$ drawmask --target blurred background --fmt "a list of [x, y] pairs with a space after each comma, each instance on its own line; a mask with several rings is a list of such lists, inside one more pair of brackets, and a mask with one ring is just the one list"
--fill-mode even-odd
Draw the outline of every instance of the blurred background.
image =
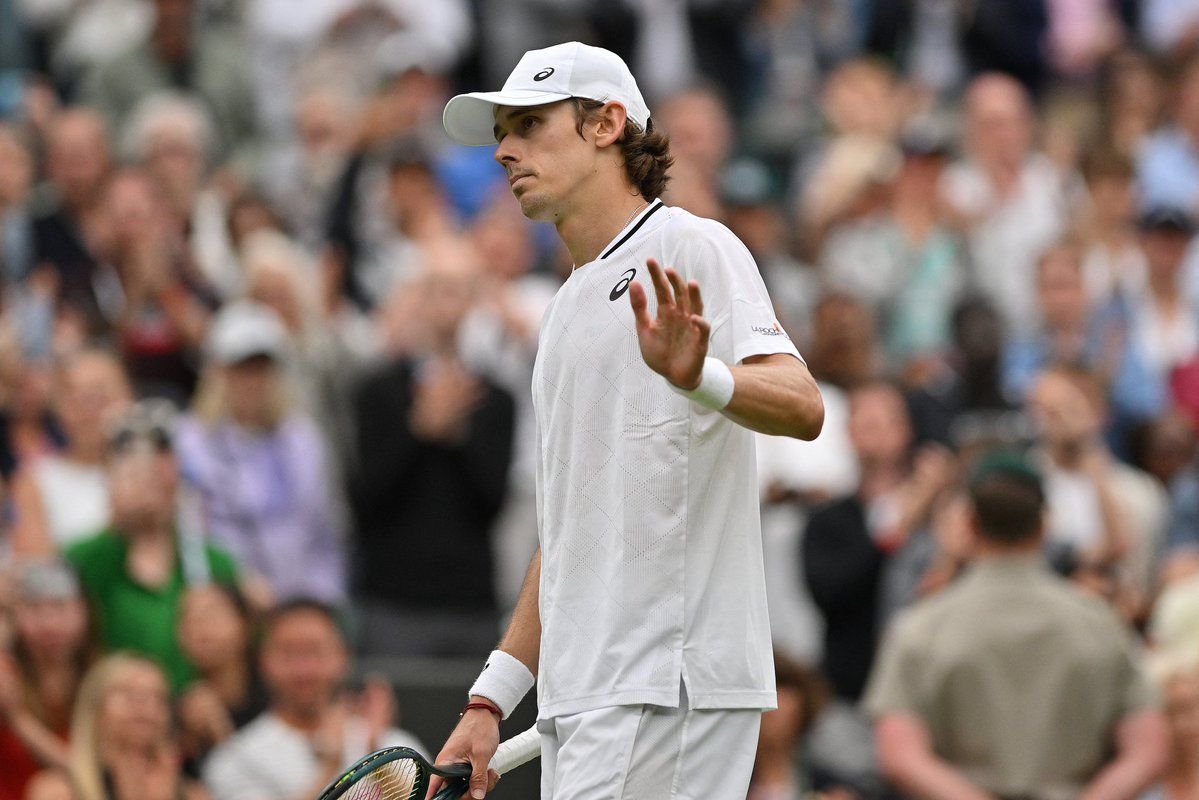
[[[1199, 798], [1199, 246], [1199, 0], [0, 0], [0, 799], [311, 798], [340, 767], [370, 748], [399, 741], [435, 755], [515, 599], [536, 540], [530, 379], [541, 313], [572, 266], [553, 230], [524, 220], [489, 149], [453, 146], [439, 124], [444, 103], [455, 92], [497, 88], [525, 50], [574, 39], [615, 50], [628, 61], [676, 158], [665, 202], [726, 223], [752, 251], [787, 329], [822, 385], [828, 416], [815, 443], [760, 437], [758, 472], [782, 707], [764, 727], [752, 798], [894, 798], [860, 703], [886, 624], [897, 611], [939, 592], [971, 558], [962, 483], [977, 455], [999, 445], [1022, 448], [1043, 476], [1047, 497], [1046, 554], [1056, 571], [1117, 613], [1172, 725], [1171, 764], [1154, 798]], [[536, 769], [507, 778], [496, 797], [535, 797]]]

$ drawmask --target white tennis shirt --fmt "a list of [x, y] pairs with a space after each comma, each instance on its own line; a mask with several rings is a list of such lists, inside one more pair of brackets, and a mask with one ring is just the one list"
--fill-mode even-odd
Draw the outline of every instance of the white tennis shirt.
[[613, 705], [678, 705], [680, 680], [685, 681], [691, 708], [774, 708], [775, 700], [773, 664], [766, 603], [753, 432], [676, 394], [642, 359], [627, 290], [632, 278], [646, 286], [652, 315], [657, 304], [645, 260], [651, 257], [699, 283], [712, 330], [709, 354], [732, 365], [755, 354], [798, 353], [780, 326], [754, 261], [742, 243], [723, 225], [655, 201], [614, 239], [595, 261], [575, 269], [554, 298], [543, 319], [533, 379], [539, 458], [536, 477], [541, 564], [540, 607], [542, 628], [538, 688], [539, 715], [544, 719]]

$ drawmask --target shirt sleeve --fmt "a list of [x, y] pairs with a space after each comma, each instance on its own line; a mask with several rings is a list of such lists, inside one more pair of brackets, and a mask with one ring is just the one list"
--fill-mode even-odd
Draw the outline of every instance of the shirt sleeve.
[[886, 635], [872, 671], [863, 699], [863, 706], [869, 715], [876, 718], [888, 714], [903, 713], [920, 714], [919, 691], [919, 680], [922, 673], [921, 653], [923, 648], [910, 616], [905, 614], [898, 617]]
[[712, 324], [714, 338], [723, 329], [731, 342], [732, 363], [740, 363], [750, 356], [786, 353], [803, 360], [787, 333], [779, 322], [758, 267], [748, 249], [729, 231], [721, 226], [697, 230], [681, 247], [678, 267], [686, 278], [698, 281], [704, 301], [705, 315]]

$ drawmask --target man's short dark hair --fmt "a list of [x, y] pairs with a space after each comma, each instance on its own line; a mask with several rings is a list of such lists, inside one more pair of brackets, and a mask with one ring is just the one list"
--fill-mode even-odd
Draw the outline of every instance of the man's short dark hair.
[[[651, 200], [660, 196], [669, 180], [668, 170], [673, 165], [673, 158], [669, 152], [669, 137], [664, 133], [656, 130], [651, 117], [644, 130], [631, 120], [627, 120], [619, 143], [629, 179], [644, 199]], [[599, 101], [573, 97], [578, 132], [581, 137], [583, 125], [606, 105]]]
[[1020, 456], [999, 455], [984, 456], [970, 483], [969, 492], [981, 535], [988, 540], [1002, 544], [1018, 544], [1040, 537], [1046, 500], [1040, 476]]
[[344, 644], [348, 644], [348, 639], [341, 615], [333, 606], [314, 598], [301, 597], [288, 600], [279, 604], [267, 612], [262, 622], [260, 633], [260, 641], [266, 642], [277, 627], [286, 619], [294, 615], [302, 613], [313, 613], [325, 618], [332, 626]]

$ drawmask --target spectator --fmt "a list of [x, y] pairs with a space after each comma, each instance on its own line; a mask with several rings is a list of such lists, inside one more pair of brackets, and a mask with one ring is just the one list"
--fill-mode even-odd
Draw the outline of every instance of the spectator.
[[559, 286], [555, 277], [533, 271], [536, 258], [533, 231], [509, 193], [503, 193], [474, 220], [470, 237], [487, 267], [481, 278], [476, 302], [463, 321], [459, 344], [464, 362], [511, 395], [515, 409], [513, 453], [508, 473], [508, 488], [503, 507], [494, 526], [497, 598], [503, 611], [514, 607], [531, 558], [538, 545], [534, 478], [538, 447], [531, 393], [527, 390], [531, 383], [542, 317]]
[[895, 386], [878, 380], [850, 391], [848, 433], [858, 460], [860, 478], [856, 492], [812, 511], [803, 536], [803, 569], [808, 590], [824, 621], [823, 668], [831, 686], [834, 701], [812, 741], [814, 765], [838, 781], [870, 794], [879, 790], [868, 725], [857, 706], [873, 662], [881, 627], [893, 612], [914, 598], [917, 586], [932, 557], [931, 538], [924, 534], [935, 499], [954, 477], [953, 456], [937, 445], [913, 453], [913, 431], [904, 396]]
[[1044, 537], [1050, 548], [1050, 557], [1059, 569], [1069, 574], [1081, 565], [1085, 572], [1096, 570], [1117, 580], [1108, 587], [1112, 594], [1125, 587], [1142, 593], [1150, 589], [1155, 558], [1164, 540], [1169, 504], [1163, 488], [1145, 473], [1115, 459], [1101, 435], [1106, 409], [1102, 389], [1092, 373], [1060, 366], [1041, 373], [1030, 394], [1029, 409], [1040, 436], [1040, 460], [1045, 479], [1048, 514]]
[[235, 587], [216, 583], [192, 587], [184, 597], [180, 611], [178, 637], [183, 652], [195, 667], [199, 679], [188, 687], [177, 703], [184, 756], [193, 764], [201, 763], [211, 749], [227, 739], [266, 710], [267, 696], [259, 676], [253, 653], [256, 633], [253, 612], [245, 599]]
[[885, 188], [880, 208], [834, 228], [826, 239], [820, 261], [827, 285], [847, 292], [873, 306], [879, 321], [888, 358], [901, 368], [912, 359], [927, 358], [941, 351], [949, 340], [951, 311], [964, 282], [965, 253], [962, 242], [945, 223], [936, 192], [948, 158], [947, 144], [936, 131], [911, 128], [902, 139], [904, 157], [894, 180]]
[[1178, 412], [1171, 412], [1144, 428], [1141, 438], [1137, 465], [1157, 478], [1168, 491], [1170, 504], [1169, 530], [1158, 571], [1158, 582], [1163, 586], [1191, 576], [1199, 571], [1199, 451], [1194, 420]]
[[218, 180], [208, 183], [209, 171], [216, 146], [216, 135], [213, 122], [201, 101], [177, 92], [164, 91], [147, 96], [134, 107], [124, 133], [123, 149], [128, 160], [142, 168], [154, 184], [165, 214], [179, 232], [181, 256], [195, 272], [193, 279], [221, 298], [235, 296], [243, 288], [227, 220], [231, 198], [229, 187], [222, 188]]
[[265, 159], [261, 172], [263, 185], [267, 195], [301, 245], [315, 252], [324, 241], [324, 214], [353, 144], [353, 121], [360, 112], [356, 98], [330, 85], [315, 88], [305, 92], [297, 99], [293, 113], [296, 131], [295, 141], [278, 148]]
[[1137, 168], [1144, 208], [1168, 207], [1178, 209], [1190, 217], [1199, 212], [1199, 157], [1195, 150], [1199, 145], [1199, 56], [1192, 56], [1182, 67], [1176, 80], [1176, 97], [1169, 122], [1147, 137], [1138, 153]]
[[855, 493], [816, 510], [810, 518], [804, 538], [804, 567], [807, 584], [825, 621], [825, 668], [835, 697], [852, 702], [860, 697], [873, 659], [879, 622], [895, 609], [895, 600], [886, 596], [884, 571], [927, 521], [934, 499], [952, 480], [954, 467], [951, 454], [934, 445], [914, 454], [913, 430], [904, 395], [893, 385], [876, 381], [850, 391], [848, 433], [858, 460], [860, 479]]
[[948, 168], [941, 188], [953, 214], [967, 233], [975, 284], [1001, 312], [1010, 332], [1023, 335], [1034, 329], [1036, 320], [1033, 292], [1036, 260], [1043, 249], [1060, 237], [1066, 222], [1067, 181], [1034, 146], [1036, 116], [1027, 92], [1011, 77], [991, 72], [972, 81], [964, 98], [966, 159]]
[[1114, 303], [1124, 304], [1142, 291], [1146, 277], [1146, 262], [1138, 226], [1137, 189], [1134, 162], [1118, 152], [1102, 149], [1089, 152], [1083, 162], [1082, 174], [1085, 181], [1088, 200], [1079, 226], [1082, 239], [1085, 283], [1088, 297], [1096, 308], [1103, 309]]
[[721, 198], [728, 226], [751, 252], [775, 303], [779, 321], [795, 340], [808, 338], [813, 308], [819, 297], [819, 278], [814, 268], [795, 259], [791, 252], [796, 243], [785, 210], [781, 207], [782, 189], [765, 164], [749, 158], [740, 158], [729, 163], [721, 176]]
[[100, 297], [96, 293], [95, 278], [100, 269], [100, 255], [97, 250], [104, 223], [103, 186], [111, 167], [109, 132], [101, 116], [85, 108], [68, 108], [51, 117], [46, 137], [46, 172], [53, 195], [48, 206], [33, 219], [33, 262], [36, 267], [46, 266], [53, 270], [59, 304], [69, 312], [76, 323], [92, 331], [102, 331], [105, 327]]
[[1199, 794], [1199, 670], [1192, 664], [1188, 666], [1173, 666], [1162, 681], [1165, 710], [1170, 729], [1169, 760], [1161, 780], [1157, 787], [1146, 794], [1139, 800], [1186, 800]]
[[654, 116], [654, 122], [670, 137], [671, 155], [674, 160], [664, 198], [670, 204], [682, 207], [693, 213], [718, 219], [724, 217], [721, 205], [720, 178], [731, 151], [733, 139], [733, 126], [728, 107], [715, 91], [707, 88], [694, 88], [678, 92], [661, 103]]
[[324, 277], [303, 248], [278, 232], [262, 230], [247, 235], [240, 248], [245, 277], [245, 298], [272, 309], [287, 330], [289, 356], [285, 362], [289, 392], [293, 393], [299, 413], [312, 417], [324, 435], [331, 450], [330, 466], [340, 478], [338, 468], [350, 458], [349, 445], [352, 434], [350, 399], [352, 385], [364, 366], [377, 358], [379, 347], [376, 334], [365, 315], [347, 304], [335, 310], [329, 309], [320, 294]]
[[822, 122], [818, 101], [821, 84], [829, 71], [858, 52], [861, 42], [860, 17], [852, 0], [839, 0], [817, 6], [793, 0], [757, 3], [744, 29], [751, 60], [760, 65], [761, 72], [742, 104], [745, 109], [743, 137], [749, 151], [774, 163], [789, 163], [797, 147], [802, 152], [811, 147], [818, 138]]
[[858, 466], [848, 433], [848, 403], [845, 392], [822, 381], [819, 385], [825, 409], [824, 425], [819, 436], [811, 442], [776, 436], [758, 435], [756, 442], [765, 574], [772, 640], [776, 653], [808, 665], [821, 663], [824, 633], [822, 620], [804, 580], [802, 543], [810, 509], [853, 491], [858, 484]]
[[830, 75], [822, 95], [822, 106], [833, 129], [824, 146], [800, 162], [797, 182], [801, 181], [800, 222], [812, 254], [819, 253], [825, 234], [841, 221], [856, 218], [876, 209], [882, 200], [881, 188], [893, 180], [901, 160], [895, 141], [906, 111], [900, 106], [898, 77], [883, 64], [863, 58], [843, 63]]
[[828, 292], [821, 297], [813, 310], [810, 346], [805, 349], [806, 359], [815, 378], [846, 391], [861, 383], [880, 376], [882, 369], [882, 362], [875, 319], [869, 307], [843, 292]]
[[970, 482], [975, 563], [966, 576], [942, 593], [913, 607], [892, 625], [872, 676], [866, 704], [874, 716], [881, 768], [902, 791], [917, 797], [973, 798], [1064, 796], [1135, 798], [1158, 777], [1166, 763], [1167, 731], [1130, 634], [1108, 607], [1081, 594], [1043, 569], [1038, 554], [1043, 546], [1045, 498], [1040, 478], [1025, 460], [998, 455], [983, 459]]
[[112, 526], [94, 537], [74, 543], [65, 554], [79, 572], [98, 625], [101, 640], [108, 649], [126, 649], [149, 656], [163, 666], [174, 692], [183, 688], [194, 677], [194, 669], [183, 653], [177, 634], [177, 621], [186, 586], [211, 581], [234, 584], [239, 574], [231, 555], [201, 542], [202, 531], [178, 526], [180, 513], [177, 496], [179, 468], [174, 451], [173, 412], [163, 401], [144, 401], [134, 406], [119, 422], [109, 441], [108, 476], [112, 508]]
[[26, 358], [15, 338], [0, 326], [0, 478], [10, 479], [21, 464], [30, 463], [39, 457], [59, 451], [65, 446], [64, 437], [55, 420], [51, 410], [52, 401], [53, 371], [46, 363]]
[[[370, 152], [357, 152], [349, 161], [330, 206], [328, 227], [333, 256], [344, 276], [344, 292], [361, 308], [374, 309], [398, 286], [415, 275], [422, 263], [425, 247], [437, 239], [453, 234], [455, 223], [447, 194], [437, 179], [431, 157], [424, 145], [410, 138], [390, 140], [385, 166], [376, 162], [382, 160]], [[379, 203], [363, 204], [366, 196], [379, 197]]]
[[332, 603], [341, 602], [346, 589], [342, 534], [334, 525], [334, 507], [330, 496], [328, 458], [322, 436], [311, 418], [292, 409], [284, 371], [289, 356], [287, 331], [273, 310], [254, 302], [227, 304], [215, 318], [208, 341], [209, 367], [191, 413], [180, 421], [177, 442], [180, 465], [187, 482], [200, 492], [211, 535], [246, 567], [266, 579], [277, 597], [313, 596]]
[[125, 169], [113, 177], [106, 194], [111, 221], [108, 257], [120, 284], [110, 287], [104, 313], [141, 396], [160, 396], [182, 403], [196, 387], [196, 354], [207, 330], [215, 296], [188, 256], [183, 233], [189, 221], [171, 214], [169, 203], [149, 173], [136, 169]]
[[[182, 775], [172, 727], [169, 684], [164, 673], [152, 660], [119, 652], [104, 658], [89, 671], [80, 689], [71, 727], [70, 762], [68, 776], [44, 775], [27, 800], [50, 800], [68, 796], [81, 800], [208, 800], [208, 792]], [[65, 781], [69, 780], [69, 792], [63, 795]]]
[[267, 710], [213, 752], [204, 769], [204, 780], [216, 800], [299, 800], [316, 796], [337, 774], [363, 754], [385, 746], [407, 746], [426, 753], [425, 748], [409, 734], [392, 726], [395, 711], [390, 686], [375, 679], [357, 696], [347, 695], [342, 689], [350, 671], [349, 652], [337, 618], [330, 608], [314, 601], [299, 599], [278, 606], [265, 621], [261, 640], [260, 669], [271, 699]]
[[335, 87], [341, 95], [353, 95], [372, 90], [387, 70], [401, 70], [416, 63], [440, 76], [453, 66], [472, 37], [472, 17], [465, 0], [448, 0], [431, 5], [402, 0], [338, 0], [299, 7], [287, 0], [251, 0], [244, 4], [247, 33], [251, 43], [251, 73], [264, 124], [273, 140], [286, 141], [294, 134], [290, 112], [309, 86], [322, 83]]
[[1176, 209], [1158, 208], [1147, 211], [1141, 220], [1142, 242], [1147, 264], [1146, 279], [1142, 290], [1131, 299], [1132, 336], [1150, 360], [1150, 366], [1157, 380], [1168, 381], [1173, 370], [1191, 360], [1199, 351], [1199, 308], [1185, 290], [1183, 269], [1194, 226], [1191, 217]]
[[1009, 397], [1020, 402], [1026, 399], [1040, 371], [1052, 365], [1071, 365], [1088, 369], [1095, 373], [1106, 387], [1113, 415], [1108, 427], [1113, 445], [1121, 452], [1126, 452], [1126, 438], [1131, 427], [1160, 413], [1165, 401], [1165, 385], [1157, 371], [1150, 367], [1148, 343], [1131, 336], [1124, 314], [1116, 307], [1099, 308], [1088, 297], [1081, 250], [1072, 243], [1062, 243], [1050, 248], [1040, 257], [1036, 274], [1040, 324], [1037, 334], [1012, 338], [1004, 354], [1004, 381]]
[[15, 596], [12, 618], [15, 639], [9, 652], [0, 652], [0, 799], [23, 800], [27, 784], [41, 768], [66, 768], [68, 760], [67, 742], [71, 715], [80, 683], [93, 657], [86, 605], [74, 572], [55, 561], [23, 561], [16, 567]]
[[0, 302], [11, 302], [7, 295], [13, 284], [24, 279], [33, 268], [33, 243], [30, 198], [31, 185], [34, 174], [34, 165], [32, 156], [17, 130], [10, 126], [0, 123]]
[[78, 81], [87, 68], [113, 58], [145, 36], [151, 27], [153, 12], [143, 0], [117, 0], [49, 2], [45, 0], [15, 0], [19, 9], [18, 18], [24, 17], [33, 36], [30, 45], [36, 56], [36, 65], [53, 78], [63, 96], [74, 96]]
[[120, 362], [108, 351], [96, 349], [83, 351], [68, 358], [58, 371], [56, 417], [67, 438], [66, 449], [30, 460], [15, 476], [12, 489], [15, 521], [12, 532], [12, 550], [19, 555], [53, 555], [79, 539], [92, 535], [110, 523], [110, 502], [104, 463], [108, 430], [115, 420], [125, 413], [132, 402], [132, 390]]
[[938, 361], [932, 361], [907, 376], [911, 388], [909, 398], [918, 440], [937, 441], [968, 452], [982, 441], [1015, 441], [1024, 435], [1026, 427], [1015, 403], [1005, 395], [1002, 384], [1002, 357], [1005, 344], [1003, 322], [993, 304], [980, 296], [968, 296], [955, 306], [951, 319], [952, 344]]
[[[747, 800], [798, 800], [809, 795], [803, 794], [805, 779], [796, 771], [796, 758], [805, 736], [821, 713], [827, 698], [827, 690], [818, 674], [775, 654], [775, 668], [778, 708], [764, 714], [757, 747], [758, 752]], [[826, 794], [817, 796], [812, 800], [840, 800], [844, 795]]]
[[[411, 286], [415, 317], [406, 321], [421, 335], [420, 348], [398, 358], [365, 379], [356, 396], [357, 462], [361, 466], [352, 484], [351, 495], [358, 533], [358, 588], [362, 603], [364, 640], [373, 651], [434, 655], [486, 654], [495, 641], [497, 620], [489, 533], [504, 498], [513, 440], [514, 405], [510, 395], [473, 373], [458, 358], [460, 324], [474, 301], [478, 277], [471, 251], [447, 246], [443, 254]], [[443, 563], [445, 570], [413, 570], [413, 564]], [[441, 591], [448, 582], [456, 586], [452, 594]]]
[[245, 52], [240, 38], [235, 31], [213, 26], [199, 26], [195, 0], [153, 0], [154, 20], [149, 36], [120, 55], [93, 68], [84, 78], [82, 95], [87, 104], [102, 110], [114, 130], [123, 130], [140, 100], [156, 92], [173, 88], [193, 95], [211, 109], [217, 129], [216, 153], [227, 158], [235, 149], [252, 145], [257, 125], [253, 91], [247, 73], [238, 66], [245, 62]]
[[1127, 158], [1136, 158], [1146, 138], [1160, 126], [1165, 108], [1165, 85], [1157, 66], [1148, 54], [1130, 48], [1114, 53], [1101, 72], [1097, 98], [1102, 112], [1101, 129], [1106, 144]]

